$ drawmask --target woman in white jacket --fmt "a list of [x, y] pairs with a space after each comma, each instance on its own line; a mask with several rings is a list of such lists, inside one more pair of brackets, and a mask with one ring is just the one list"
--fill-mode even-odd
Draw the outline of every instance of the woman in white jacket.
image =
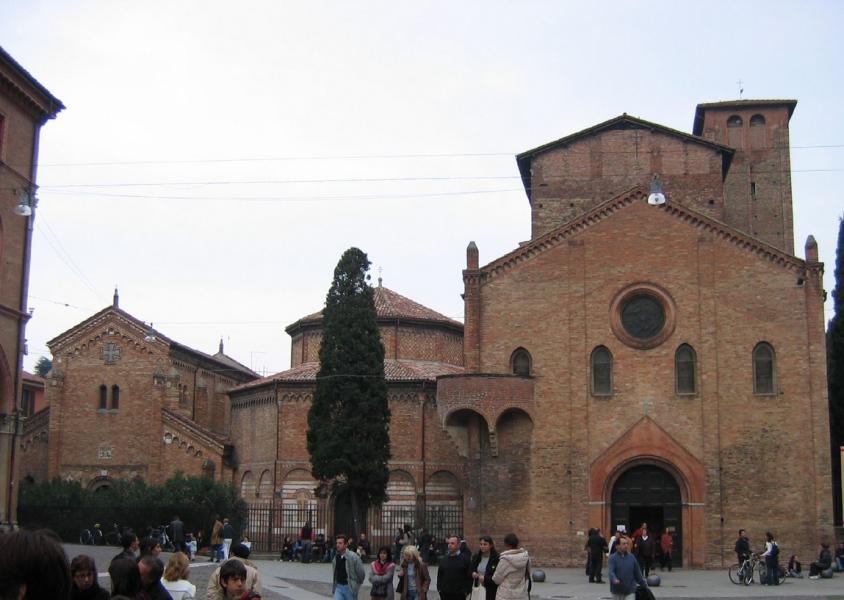
[[492, 579], [498, 586], [496, 600], [529, 600], [531, 587], [530, 574], [530, 561], [528, 553], [525, 549], [519, 547], [518, 537], [514, 533], [510, 533], [505, 536], [503, 541], [506, 548], [500, 555], [498, 565]]

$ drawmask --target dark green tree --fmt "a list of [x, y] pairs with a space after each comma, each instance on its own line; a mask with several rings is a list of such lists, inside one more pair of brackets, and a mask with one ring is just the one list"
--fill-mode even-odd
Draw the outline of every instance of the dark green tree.
[[52, 367], [52, 361], [45, 356], [41, 356], [36, 363], [34, 368], [35, 374], [36, 374], [42, 377], [46, 377], [50, 371]]
[[313, 401], [309, 411], [307, 441], [313, 475], [320, 483], [319, 491], [334, 493], [338, 501], [348, 499], [352, 520], [352, 535], [358, 536], [367, 509], [386, 500], [386, 487], [389, 476], [387, 464], [390, 458], [389, 423], [390, 418], [384, 369], [384, 350], [376, 320], [373, 290], [367, 282], [370, 263], [365, 253], [356, 248], [350, 248], [342, 256], [336, 267], [323, 314], [323, 335], [319, 354], [320, 364]]
[[844, 216], [839, 221], [839, 230], [835, 269], [835, 286], [832, 293], [834, 309], [834, 314], [828, 325], [827, 336], [827, 348], [830, 419], [830, 432], [831, 436], [833, 496], [835, 523], [841, 523], [842, 518], [841, 495], [841, 457], [839, 447], [844, 444]]

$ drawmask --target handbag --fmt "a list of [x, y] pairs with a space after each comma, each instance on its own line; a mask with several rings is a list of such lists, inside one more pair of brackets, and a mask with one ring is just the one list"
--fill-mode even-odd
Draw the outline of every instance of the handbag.
[[383, 597], [385, 598], [388, 594], [388, 590], [387, 588], [388, 584], [385, 580], [384, 582], [376, 582], [372, 583], [370, 595], [373, 597]]
[[395, 591], [400, 594], [404, 591], [404, 586], [405, 576], [404, 575], [400, 577]]
[[472, 588], [470, 600], [484, 600], [484, 595], [485, 589], [476, 582]]

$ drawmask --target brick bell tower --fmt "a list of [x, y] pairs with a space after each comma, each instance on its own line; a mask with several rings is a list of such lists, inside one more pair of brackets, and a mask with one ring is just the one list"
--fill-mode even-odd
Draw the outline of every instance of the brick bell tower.
[[724, 182], [724, 219], [726, 223], [790, 254], [794, 253], [789, 127], [790, 118], [797, 104], [797, 100], [738, 100], [699, 104], [696, 108], [693, 130], [694, 135], [736, 149]]

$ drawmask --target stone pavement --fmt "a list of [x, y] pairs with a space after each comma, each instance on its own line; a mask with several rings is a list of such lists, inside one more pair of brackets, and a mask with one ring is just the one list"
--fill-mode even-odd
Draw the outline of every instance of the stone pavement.
[[[705, 598], [733, 598], [745, 600], [787, 599], [792, 600], [844, 600], [844, 574], [838, 574], [830, 580], [788, 579], [780, 586], [771, 587], [754, 584], [749, 586], [735, 585], [729, 581], [726, 570], [701, 570], [677, 569], [670, 573], [658, 573], [662, 578], [662, 586], [652, 589], [657, 599], [695, 600]], [[329, 564], [305, 564], [256, 559], [252, 561], [259, 568], [266, 600], [324, 600], [331, 596], [331, 568]], [[590, 584], [582, 569], [545, 568], [546, 582], [533, 584], [532, 600], [607, 600], [611, 598], [608, 584]], [[101, 575], [100, 584], [109, 590], [107, 571], [110, 560], [120, 549], [112, 547], [83, 546], [66, 544], [65, 549], [70, 558], [82, 552], [94, 556]], [[207, 558], [202, 557], [191, 565], [191, 581], [198, 586], [198, 599], [205, 599], [205, 585], [217, 564], [207, 562]], [[369, 583], [360, 590], [360, 600], [369, 600]], [[436, 580], [437, 567], [430, 567], [432, 581]], [[439, 600], [438, 594], [432, 590], [428, 600]], [[166, 562], [170, 554], [164, 553], [161, 558]], [[365, 565], [368, 575], [369, 566]], [[606, 567], [603, 572], [606, 579]]]

